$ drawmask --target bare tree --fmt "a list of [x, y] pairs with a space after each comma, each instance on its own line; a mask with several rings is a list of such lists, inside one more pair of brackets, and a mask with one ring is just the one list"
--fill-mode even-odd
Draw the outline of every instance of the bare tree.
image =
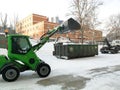
[[16, 16], [15, 14], [14, 16], [11, 20], [10, 18], [10, 28], [11, 26], [12, 30], [16, 30], [16, 25], [19, 19], [18, 20], [18, 15]]
[[116, 15], [114, 15], [110, 16], [109, 21], [107, 23], [106, 27], [109, 32], [108, 37], [109, 39], [109, 35], [113, 41], [113, 39], [120, 39], [120, 14]]
[[6, 13], [4, 19], [2, 14], [2, 12], [0, 17], [1, 21], [1, 25], [3, 30], [5, 30], [7, 27], [7, 15]]
[[97, 12], [96, 11], [100, 5], [104, 4], [98, 0], [73, 0], [72, 3], [71, 8], [73, 9], [71, 10], [69, 15], [71, 15], [75, 17], [81, 25], [81, 31], [80, 29], [81, 33], [81, 39], [82, 41], [81, 42], [83, 43], [83, 34], [84, 30], [89, 29], [87, 28], [91, 28], [94, 29], [98, 23], [97, 18]]
[[11, 33], [15, 33], [16, 28], [16, 24], [18, 21], [18, 16], [15, 16], [14, 14], [14, 18], [10, 18], [8, 21], [8, 14], [4, 14], [0, 13], [0, 26], [1, 32], [5, 32], [9, 33], [7, 32]]

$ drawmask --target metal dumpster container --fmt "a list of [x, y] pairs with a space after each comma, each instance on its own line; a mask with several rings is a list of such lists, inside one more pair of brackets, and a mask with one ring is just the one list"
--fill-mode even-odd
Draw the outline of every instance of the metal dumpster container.
[[57, 58], [68, 59], [77, 58], [84, 57], [88, 57], [98, 55], [98, 45], [88, 45], [74, 44], [70, 44], [56, 43], [58, 44], [54, 44], [54, 48], [53, 55], [57, 57]]

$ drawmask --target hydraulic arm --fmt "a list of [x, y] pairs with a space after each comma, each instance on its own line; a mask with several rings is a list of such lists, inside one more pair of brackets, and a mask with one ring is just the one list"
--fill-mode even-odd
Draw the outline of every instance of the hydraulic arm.
[[33, 50], [39, 50], [49, 39], [49, 38], [57, 32], [61, 33], [65, 33], [71, 31], [77, 30], [80, 29], [81, 26], [80, 25], [78, 22], [71, 18], [69, 19], [65, 22], [56, 28], [50, 31], [49, 31], [43, 35], [40, 39], [40, 41], [37, 45], [33, 46]]
[[106, 37], [104, 41], [107, 45], [109, 49], [111, 46], [111, 45]]

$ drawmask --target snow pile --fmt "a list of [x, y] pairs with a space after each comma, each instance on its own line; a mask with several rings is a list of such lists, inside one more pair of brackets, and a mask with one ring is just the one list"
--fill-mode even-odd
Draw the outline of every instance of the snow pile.
[[0, 49], [0, 55], [6, 55], [7, 57], [7, 50], [5, 49]]
[[119, 84], [120, 80], [120, 71], [118, 72], [112, 73], [100, 75], [100, 76], [93, 77], [87, 84], [85, 88], [81, 90], [120, 90], [120, 82]]

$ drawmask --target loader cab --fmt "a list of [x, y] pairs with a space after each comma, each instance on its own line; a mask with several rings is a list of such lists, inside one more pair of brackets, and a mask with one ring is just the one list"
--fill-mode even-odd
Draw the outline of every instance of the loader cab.
[[28, 36], [18, 35], [12, 35], [8, 36], [9, 41], [8, 39], [8, 51], [10, 51], [10, 53], [17, 54], [26, 54], [30, 49], [32, 47], [29, 41]]

